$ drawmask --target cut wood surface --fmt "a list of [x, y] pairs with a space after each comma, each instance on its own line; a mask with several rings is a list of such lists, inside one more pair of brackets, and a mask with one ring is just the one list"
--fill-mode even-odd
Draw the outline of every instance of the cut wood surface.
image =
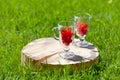
[[[42, 39], [37, 39], [29, 43], [24, 47], [23, 47], [21, 55], [21, 63], [24, 65], [29, 64], [42, 66], [40, 65], [43, 64], [57, 65], [55, 66], [60, 65], [69, 65], [73, 64], [71, 65], [82, 63], [90, 63], [91, 65], [91, 61], [93, 63], [95, 59], [96, 62], [96, 60], [99, 55], [99, 53], [96, 47], [91, 43], [88, 44], [90, 44], [87, 48], [83, 48], [72, 45], [71, 44], [70, 49], [73, 53], [74, 51], [75, 56], [72, 58], [68, 60], [69, 59], [64, 59], [59, 56], [59, 52], [63, 50], [63, 46], [58, 42], [60, 41], [53, 39], [55, 38], [40, 38]], [[74, 40], [77, 41], [77, 39]]]

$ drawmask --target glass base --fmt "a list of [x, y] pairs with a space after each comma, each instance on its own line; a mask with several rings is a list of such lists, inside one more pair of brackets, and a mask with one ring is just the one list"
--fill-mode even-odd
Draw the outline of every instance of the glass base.
[[65, 59], [70, 59], [74, 57], [74, 53], [70, 51], [63, 51], [59, 53], [60, 57], [61, 57]]
[[89, 46], [88, 42], [86, 41], [75, 41], [74, 44], [76, 46], [85, 48]]

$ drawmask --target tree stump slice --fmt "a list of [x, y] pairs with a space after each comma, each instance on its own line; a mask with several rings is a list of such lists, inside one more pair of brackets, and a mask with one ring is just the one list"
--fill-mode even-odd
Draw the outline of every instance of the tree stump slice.
[[[53, 66], [74, 65], [74, 66], [76, 65], [80, 67], [81, 62], [85, 67], [88, 66], [92, 65], [96, 63], [97, 63], [97, 59], [99, 55], [99, 53], [96, 47], [91, 43], [88, 44], [90, 45], [86, 48], [83, 48], [72, 45], [70, 45], [70, 50], [75, 54], [74, 58], [67, 60], [69, 59], [64, 59], [59, 56], [59, 52], [63, 50], [63, 46], [58, 42], [60, 41], [53, 39], [55, 38], [40, 38], [42, 39], [37, 39], [29, 43], [24, 47], [23, 47], [21, 55], [21, 61], [22, 65], [30, 65], [40, 67], [43, 65]], [[75, 39], [75, 41], [78, 41], [78, 39]]]

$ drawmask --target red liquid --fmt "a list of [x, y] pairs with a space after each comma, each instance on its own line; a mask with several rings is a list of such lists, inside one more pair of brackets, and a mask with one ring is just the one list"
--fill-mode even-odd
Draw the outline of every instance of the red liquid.
[[63, 44], [65, 44], [67, 47], [72, 41], [73, 32], [67, 27], [66, 28], [60, 31], [61, 32], [61, 36]]
[[80, 23], [82, 22], [77, 22], [77, 31], [78, 35], [84, 36], [87, 32], [87, 30], [88, 24], [84, 23], [86, 24]]

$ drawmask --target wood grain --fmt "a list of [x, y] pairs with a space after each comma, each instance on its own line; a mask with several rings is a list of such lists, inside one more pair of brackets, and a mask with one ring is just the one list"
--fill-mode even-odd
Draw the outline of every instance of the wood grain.
[[[86, 64], [90, 63], [90, 64], [94, 63], [92, 64], [96, 63], [96, 59], [98, 58], [99, 54], [99, 53], [96, 47], [91, 43], [88, 44], [90, 44], [89, 47], [85, 48], [78, 47], [73, 45], [70, 46], [70, 50], [75, 54], [74, 58], [67, 60], [69, 59], [64, 59], [59, 56], [59, 52], [63, 50], [63, 46], [58, 42], [60, 41], [53, 39], [55, 38], [40, 38], [42, 39], [37, 39], [29, 43], [24, 47], [23, 47], [21, 55], [21, 61], [22, 65], [30, 65], [32, 64], [34, 66], [42, 66], [42, 64], [47, 65], [45, 64], [50, 65], [58, 66], [61, 65], [74, 65], [82, 63]], [[78, 41], [76, 38], [75, 41]]]

